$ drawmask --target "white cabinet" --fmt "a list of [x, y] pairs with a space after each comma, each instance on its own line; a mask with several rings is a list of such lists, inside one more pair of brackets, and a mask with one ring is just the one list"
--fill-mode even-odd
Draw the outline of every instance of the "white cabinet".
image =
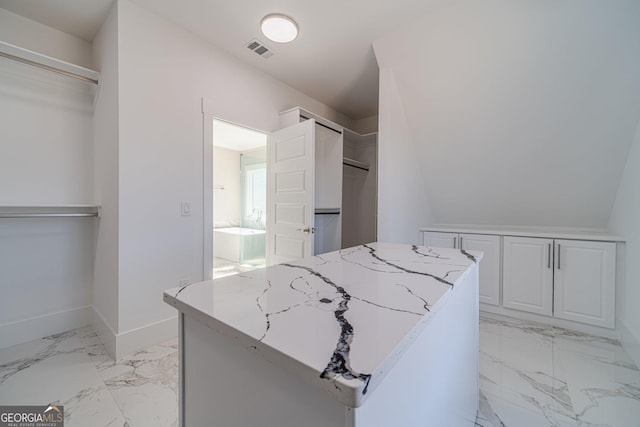
[[451, 248], [469, 250], [475, 250], [484, 252], [484, 257], [480, 264], [479, 273], [479, 302], [497, 306], [500, 304], [500, 273], [501, 255], [500, 236], [492, 235], [437, 232], [427, 232], [422, 232], [422, 238], [424, 246]]
[[458, 233], [434, 232], [423, 232], [422, 235], [423, 245], [431, 247], [452, 248], [457, 248]]
[[567, 321], [611, 329], [615, 329], [616, 243], [622, 239], [612, 235], [522, 230], [522, 234], [499, 229], [458, 230], [446, 227], [421, 228], [422, 243], [426, 246], [482, 251], [485, 255], [480, 265], [479, 301], [481, 310], [492, 313], [529, 319], [564, 327], [571, 327]]
[[595, 242], [564, 240], [555, 240], [554, 301], [554, 316], [560, 318], [609, 328], [613, 328], [615, 323], [615, 258], [616, 248], [615, 243], [607, 242]]
[[503, 307], [609, 328], [614, 328], [615, 321], [615, 243], [588, 241], [535, 238], [505, 236], [504, 241], [503, 278]]
[[553, 313], [553, 277], [552, 254], [553, 240], [549, 239], [517, 237], [505, 236], [503, 240], [504, 249], [503, 270], [503, 307], [551, 316]]
[[460, 234], [457, 241], [463, 250], [474, 250], [484, 252], [484, 257], [481, 262], [479, 268], [479, 302], [497, 306], [500, 304], [500, 290], [501, 240], [500, 236], [490, 235], [468, 234]]

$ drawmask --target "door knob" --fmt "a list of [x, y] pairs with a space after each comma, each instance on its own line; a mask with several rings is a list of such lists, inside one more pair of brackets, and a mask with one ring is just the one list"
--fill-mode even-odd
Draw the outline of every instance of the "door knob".
[[302, 232], [303, 232], [307, 234], [316, 232], [315, 231], [315, 228], [311, 227], [307, 227], [303, 228], [300, 228], [296, 230]]

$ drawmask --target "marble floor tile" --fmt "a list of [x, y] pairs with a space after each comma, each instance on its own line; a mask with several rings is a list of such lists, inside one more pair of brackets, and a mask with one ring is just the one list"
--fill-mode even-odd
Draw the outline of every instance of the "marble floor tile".
[[585, 426], [640, 427], [640, 372], [618, 341], [519, 320], [498, 320], [481, 316], [480, 329], [480, 388], [481, 394], [480, 409], [484, 418], [481, 425], [506, 426]]
[[569, 384], [569, 392], [572, 398], [573, 408], [579, 421], [586, 425], [640, 425], [640, 372], [636, 369], [631, 369], [606, 362], [602, 362], [589, 357], [578, 357], [570, 353], [565, 353]]
[[[480, 327], [480, 410], [475, 424], [480, 427], [591, 427], [600, 426], [623, 427], [640, 427], [640, 372], [617, 341], [518, 320], [498, 320], [481, 316]], [[76, 330], [0, 350], [0, 403], [41, 404], [54, 402], [65, 406], [65, 426], [173, 427], [178, 425], [178, 344], [174, 339], [116, 361], [109, 356], [91, 327]]]
[[98, 368], [105, 383], [121, 409], [130, 426], [178, 426], [178, 359], [177, 340], [167, 343], [157, 345], [128, 357], [119, 360], [101, 364]]
[[65, 407], [65, 425], [69, 427], [93, 425], [118, 426], [124, 425], [125, 419], [91, 359], [89, 351], [91, 347], [83, 340], [92, 334], [91, 329], [83, 328], [16, 346], [0, 350], [0, 403], [5, 404], [40, 405], [51, 403], [56, 403]]

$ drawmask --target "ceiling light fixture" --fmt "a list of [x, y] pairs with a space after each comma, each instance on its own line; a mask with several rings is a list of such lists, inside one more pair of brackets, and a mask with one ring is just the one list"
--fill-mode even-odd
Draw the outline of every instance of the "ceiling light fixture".
[[295, 21], [286, 15], [280, 14], [269, 14], [262, 19], [261, 26], [262, 33], [271, 40], [278, 43], [287, 43], [292, 41], [298, 36], [298, 27]]

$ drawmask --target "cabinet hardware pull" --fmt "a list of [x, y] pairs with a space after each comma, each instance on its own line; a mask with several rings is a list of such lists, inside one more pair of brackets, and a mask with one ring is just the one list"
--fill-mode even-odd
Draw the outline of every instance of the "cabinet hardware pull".
[[453, 238], [453, 248], [456, 249], [457, 247], [456, 242], [457, 244], [457, 238], [455, 235]]
[[560, 258], [561, 260], [560, 255], [560, 244], [558, 244], [558, 255], [557, 257], [558, 263], [557, 267], [559, 271], [561, 267]]
[[463, 249], [463, 238], [461, 235], [459, 238], [459, 249]]
[[551, 266], [551, 245], [549, 242], [548, 247], [548, 267], [550, 270]]

